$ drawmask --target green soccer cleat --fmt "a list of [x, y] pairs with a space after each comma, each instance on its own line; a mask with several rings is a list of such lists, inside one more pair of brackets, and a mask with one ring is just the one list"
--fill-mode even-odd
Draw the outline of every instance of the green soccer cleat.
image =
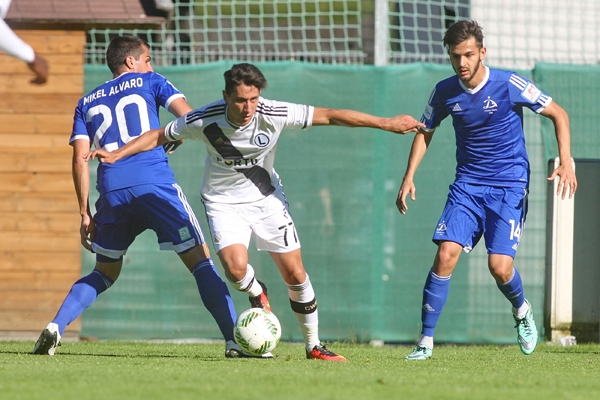
[[537, 329], [533, 317], [533, 310], [531, 304], [526, 300], [525, 300], [529, 306], [529, 309], [524, 318], [520, 319], [513, 316], [516, 323], [515, 327], [517, 330], [517, 341], [523, 354], [528, 355], [532, 353], [536, 347], [538, 335]]
[[425, 360], [431, 358], [432, 354], [432, 350], [428, 346], [423, 344], [418, 344], [415, 348], [412, 353], [407, 356], [406, 355], [406, 360]]

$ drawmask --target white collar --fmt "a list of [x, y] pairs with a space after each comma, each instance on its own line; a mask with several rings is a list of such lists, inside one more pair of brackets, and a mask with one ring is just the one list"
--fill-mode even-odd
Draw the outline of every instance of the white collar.
[[463, 82], [459, 79], [459, 83], [464, 90], [468, 93], [473, 94], [477, 93], [484, 85], [488, 82], [490, 74], [490, 69], [486, 66], [484, 64], [484, 66], [486, 73], [484, 78], [481, 83], [477, 86], [475, 88], [471, 89], [465, 86]]

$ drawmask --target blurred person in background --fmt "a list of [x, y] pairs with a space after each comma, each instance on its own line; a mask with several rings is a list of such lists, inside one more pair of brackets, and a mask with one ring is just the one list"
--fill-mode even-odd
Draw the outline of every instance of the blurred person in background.
[[12, 0], [0, 0], [0, 51], [4, 52], [25, 62], [29, 68], [37, 76], [29, 82], [36, 84], [43, 84], [47, 82], [49, 69], [47, 61], [33, 50], [31, 46], [18, 37], [4, 21]]

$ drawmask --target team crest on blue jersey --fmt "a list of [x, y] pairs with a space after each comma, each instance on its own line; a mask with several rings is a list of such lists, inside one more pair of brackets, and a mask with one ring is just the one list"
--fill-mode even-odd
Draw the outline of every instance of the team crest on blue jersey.
[[268, 136], [262, 133], [260, 133], [254, 137], [254, 144], [259, 147], [265, 147], [269, 144], [270, 140]]
[[447, 225], [446, 227], [445, 221], [440, 223], [439, 223], [436, 229], [436, 234], [440, 235], [444, 235], [445, 234], [447, 230]]
[[489, 95], [488, 97], [484, 102], [483, 110], [487, 113], [490, 114], [492, 114], [498, 110], [498, 106], [496, 102], [494, 100], [493, 101]]

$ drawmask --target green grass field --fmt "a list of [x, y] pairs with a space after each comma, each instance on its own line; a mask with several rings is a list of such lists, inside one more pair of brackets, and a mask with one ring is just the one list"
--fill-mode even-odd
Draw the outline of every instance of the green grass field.
[[404, 357], [412, 348], [408, 346], [371, 347], [367, 345], [338, 343], [329, 346], [349, 358], [348, 363], [333, 363], [305, 359], [303, 348], [300, 344], [281, 343], [274, 352], [276, 358], [269, 360], [243, 359], [224, 359], [224, 344], [159, 344], [143, 342], [90, 342], [66, 343], [59, 348], [55, 357], [30, 355], [34, 342], [0, 342], [0, 399], [107, 399], [310, 399], [545, 399], [592, 399], [600, 397], [600, 345], [584, 345], [562, 347], [540, 344], [533, 355], [523, 356], [517, 346], [464, 346], [436, 345], [432, 359], [421, 362], [407, 362]]

